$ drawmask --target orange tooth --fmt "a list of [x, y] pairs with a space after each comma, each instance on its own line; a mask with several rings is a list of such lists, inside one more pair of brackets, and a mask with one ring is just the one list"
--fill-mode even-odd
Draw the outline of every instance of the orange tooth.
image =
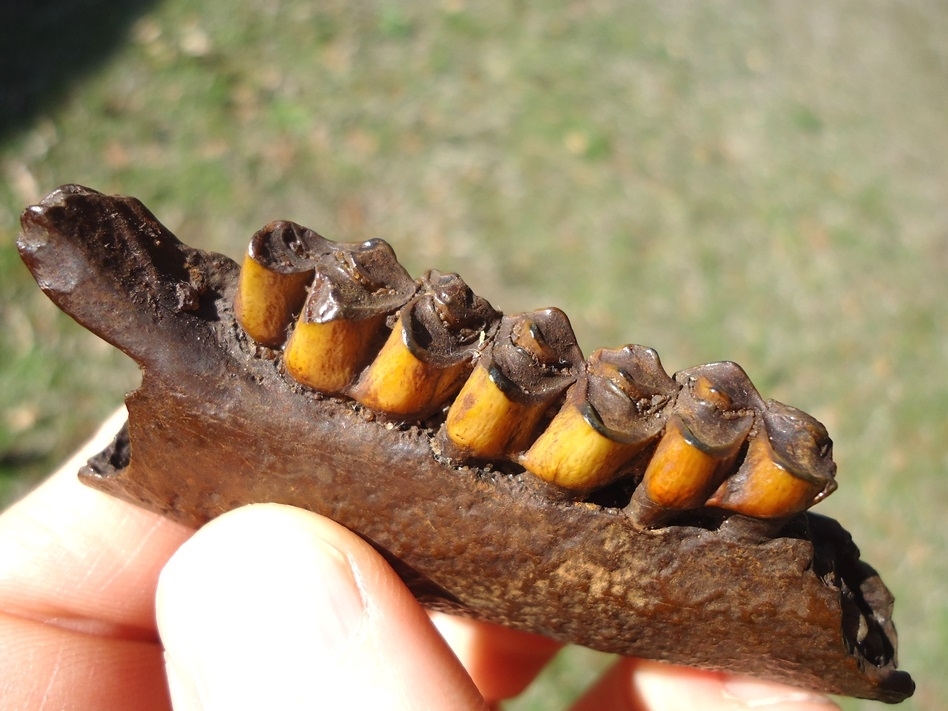
[[432, 414], [462, 387], [464, 376], [470, 372], [473, 360], [496, 326], [500, 316], [485, 299], [475, 296], [459, 276], [431, 270], [421, 280], [422, 292], [403, 308], [395, 325], [384, 346], [350, 393], [353, 398], [370, 408], [393, 415], [418, 418]]
[[832, 460], [832, 443], [823, 425], [807, 414], [771, 400], [764, 415], [765, 426], [750, 439], [747, 454], [738, 472], [726, 480], [709, 500], [707, 504], [752, 517], [765, 519], [784, 518], [804, 510], [826, 497], [836, 489], [835, 466]]
[[664, 509], [685, 510], [701, 506], [716, 482], [716, 475], [725, 457], [717, 456], [705, 450], [677, 414], [668, 424], [666, 431], [648, 465], [642, 482], [639, 487], [651, 502]]
[[234, 307], [236, 318], [248, 335], [260, 344], [276, 348], [285, 341], [287, 329], [306, 298], [306, 286], [313, 276], [315, 261], [330, 250], [334, 244], [310, 229], [289, 221], [276, 221], [270, 223], [253, 235], [242, 265]]
[[247, 334], [256, 342], [269, 347], [277, 347], [285, 341], [288, 327], [305, 300], [307, 284], [313, 276], [313, 271], [285, 274], [272, 271], [263, 266], [248, 253], [243, 260], [234, 308], [236, 318]]
[[286, 371], [297, 382], [324, 393], [340, 393], [349, 385], [367, 361], [367, 356], [385, 324], [385, 313], [367, 319], [359, 320], [340, 319], [323, 323], [300, 320], [285, 347], [284, 360]]
[[611, 350], [599, 349], [591, 356], [585, 372], [567, 395], [567, 401], [535, 443], [519, 460], [524, 467], [541, 478], [565, 489], [581, 493], [606, 485], [615, 479], [625, 465], [656, 438], [664, 425], [663, 409], [677, 391], [677, 384], [665, 373], [655, 350], [631, 345], [620, 349]]
[[507, 395], [514, 387], [499, 370], [479, 364], [465, 383], [449, 411], [446, 422], [446, 430], [451, 441], [467, 455], [485, 459], [503, 458], [508, 452], [522, 449], [531, 436], [543, 412], [542, 408], [514, 400]]
[[708, 498], [731, 468], [759, 413], [763, 410], [763, 402], [744, 371], [734, 363], [714, 363], [679, 372], [674, 378], [682, 386], [666, 429], [627, 508], [627, 512], [638, 525], [649, 526], [659, 525], [678, 512], [703, 507]]
[[493, 459], [516, 454], [528, 446], [548, 408], [573, 382], [582, 364], [582, 355], [566, 315], [557, 308], [503, 318], [489, 350], [484, 353], [449, 410], [445, 425], [447, 453], [451, 456]]
[[327, 393], [342, 393], [370, 360], [382, 334], [387, 316], [394, 312], [413, 296], [416, 284], [397, 261], [391, 247], [381, 240], [372, 240], [359, 245], [337, 245], [336, 251], [321, 258], [317, 264], [314, 282], [296, 325], [284, 350], [285, 371], [295, 380], [316, 390]]

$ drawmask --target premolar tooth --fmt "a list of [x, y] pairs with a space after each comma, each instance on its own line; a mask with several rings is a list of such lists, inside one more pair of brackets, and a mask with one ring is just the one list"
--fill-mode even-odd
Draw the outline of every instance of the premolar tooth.
[[234, 306], [236, 318], [246, 333], [256, 342], [272, 348], [278, 347], [285, 341], [287, 329], [306, 298], [306, 287], [313, 275], [315, 263], [320, 256], [328, 252], [334, 244], [313, 231], [289, 221], [276, 221], [268, 224], [253, 236], [242, 264]]
[[381, 351], [364, 373], [350, 393], [353, 398], [370, 408], [392, 415], [417, 418], [432, 414], [462, 387], [464, 376], [470, 372], [473, 360], [495, 328], [500, 316], [487, 301], [475, 295], [458, 275], [431, 270], [422, 277], [420, 293], [401, 310], [393, 329]]
[[630, 344], [620, 349], [609, 350], [601, 349], [593, 353], [584, 372], [568, 392], [566, 402], [546, 429], [519, 461], [525, 468], [543, 479], [568, 490], [583, 493], [610, 483], [628, 462], [647, 447], [661, 432], [665, 424], [664, 409], [678, 391], [678, 385], [665, 372], [655, 350]]
[[482, 459], [497, 459], [523, 451], [530, 443], [546, 410], [569, 387], [582, 367], [582, 355], [566, 315], [559, 309], [552, 308], [503, 318], [490, 348], [483, 354], [449, 410], [445, 425], [448, 449], [451, 454]]
[[682, 386], [665, 432], [626, 511], [638, 525], [659, 526], [678, 512], [702, 507], [731, 467], [759, 414], [764, 409], [763, 402], [744, 371], [736, 364], [725, 362], [705, 365], [677, 373], [675, 379]]
[[313, 283], [296, 325], [283, 351], [286, 372], [298, 382], [325, 393], [342, 393], [371, 358], [388, 316], [397, 310], [413, 296], [417, 285], [397, 261], [393, 249], [382, 240], [371, 240], [360, 245], [334, 244], [334, 250], [318, 260]]
[[764, 414], [764, 427], [751, 437], [743, 464], [735, 475], [726, 479], [710, 499], [707, 504], [752, 517], [768, 519], [784, 518], [804, 510], [823, 499], [836, 489], [835, 464], [832, 460], [832, 443], [823, 425], [806, 413], [778, 402], [770, 401]]

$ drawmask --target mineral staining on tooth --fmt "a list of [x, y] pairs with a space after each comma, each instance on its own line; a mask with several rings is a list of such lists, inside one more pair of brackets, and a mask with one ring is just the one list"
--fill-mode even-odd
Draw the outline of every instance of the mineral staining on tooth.
[[762, 400], [742, 369], [733, 363], [724, 362], [700, 366], [676, 374], [676, 379], [681, 387], [663, 436], [645, 471], [642, 481], [635, 491], [627, 511], [636, 523], [646, 526], [660, 525], [676, 513], [701, 508], [729, 471], [754, 424], [756, 413], [763, 409]]
[[528, 471], [551, 483], [573, 492], [584, 493], [609, 484], [623, 472], [623, 467], [657, 438], [666, 424], [665, 408], [678, 392], [678, 385], [665, 373], [656, 351], [641, 346], [629, 345], [619, 349], [595, 351], [577, 382], [569, 390], [565, 403], [544, 432], [519, 460]]
[[769, 401], [763, 414], [764, 426], [750, 438], [746, 457], [739, 470], [725, 481], [708, 501], [708, 505], [756, 518], [772, 519], [786, 517], [804, 510], [826, 497], [836, 489], [835, 473], [836, 467], [832, 459], [832, 443], [823, 425], [804, 412], [775, 401]]
[[360, 245], [337, 245], [335, 250], [321, 257], [316, 264], [314, 280], [294, 329], [284, 349], [284, 363], [287, 373], [297, 382], [324, 393], [342, 393], [373, 357], [378, 338], [382, 334], [387, 316], [394, 312], [412, 297], [416, 288], [415, 282], [398, 262], [391, 247], [381, 240], [371, 240]]
[[445, 424], [445, 449], [449, 456], [458, 458], [499, 459], [519, 454], [529, 446], [548, 407], [556, 401], [574, 381], [582, 368], [583, 358], [567, 316], [559, 309], [551, 308], [503, 318], [493, 341], [481, 357], [472, 374], [449, 409]]
[[458, 275], [431, 270], [415, 282], [398, 262], [391, 247], [381, 239], [358, 244], [335, 243], [293, 222], [273, 222], [254, 235], [243, 263], [235, 305], [236, 318], [253, 341], [270, 348], [283, 348], [282, 366], [293, 380], [322, 393], [345, 396], [394, 420], [421, 421], [447, 411], [432, 448], [449, 461], [511, 461], [575, 500], [625, 477], [635, 486], [624, 512], [638, 528], [655, 528], [672, 524], [695, 512], [715, 510], [779, 523], [823, 499], [836, 488], [831, 442], [822, 424], [799, 410], [771, 401], [765, 403], [739, 365], [727, 362], [702, 365], [668, 376], [653, 349], [634, 345], [596, 351], [585, 363], [566, 314], [554, 308], [505, 317], [472, 291]]
[[367, 407], [387, 414], [409, 418], [422, 418], [434, 413], [459, 391], [481, 348], [489, 341], [501, 316], [486, 300], [474, 294], [458, 275], [431, 270], [421, 278], [419, 293], [400, 312], [386, 343], [350, 393], [353, 398]]
[[275, 221], [256, 232], [250, 243], [241, 268], [235, 305], [235, 316], [247, 334], [259, 344], [273, 348], [281, 346], [286, 339], [287, 329], [302, 306], [306, 297], [307, 287], [312, 280], [317, 259], [334, 248], [335, 244], [309, 229], [289, 221]]

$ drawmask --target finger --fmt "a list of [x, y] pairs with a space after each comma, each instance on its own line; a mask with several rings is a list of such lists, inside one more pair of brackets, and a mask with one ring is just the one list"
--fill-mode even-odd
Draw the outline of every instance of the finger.
[[109, 443], [125, 419], [123, 409], [110, 419], [80, 452], [36, 490], [0, 516], [0, 612], [96, 634], [139, 639], [155, 639], [154, 616], [154, 594], [158, 573], [173, 551], [191, 535], [191, 530], [80, 484], [75, 474], [83, 463]]
[[171, 709], [160, 648], [157, 644], [103, 637], [68, 630], [34, 621], [0, 614], [0, 647], [3, 651], [3, 662], [0, 671], [0, 709], [67, 709], [105, 711], [124, 711], [131, 708], [141, 711], [167, 711]]
[[828, 697], [776, 683], [766, 682], [724, 673], [706, 671], [645, 660], [623, 659], [614, 666], [576, 702], [571, 711], [691, 711], [697, 708], [707, 711], [738, 711], [756, 708], [765, 708], [769, 711], [831, 711], [838, 708]]
[[539, 635], [512, 630], [498, 625], [439, 613], [431, 613], [432, 620], [474, 681], [482, 696], [491, 703], [517, 696], [528, 686], [542, 669], [563, 646], [559, 643]]
[[424, 612], [386, 562], [360, 538], [327, 519], [302, 510], [276, 505], [255, 505], [224, 514], [197, 533], [168, 563], [159, 581], [157, 611], [175, 708], [229, 709], [300, 708], [482, 709], [486, 707], [476, 688]]

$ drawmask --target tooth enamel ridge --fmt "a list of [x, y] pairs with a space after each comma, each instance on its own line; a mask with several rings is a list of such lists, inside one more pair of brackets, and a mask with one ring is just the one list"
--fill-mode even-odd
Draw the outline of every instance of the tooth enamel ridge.
[[[764, 521], [758, 530], [773, 535], [788, 519], [828, 496], [836, 487], [831, 440], [822, 425], [808, 414], [774, 401], [764, 401], [741, 367], [731, 362], [706, 363], [668, 376], [655, 350], [637, 345], [597, 350], [585, 361], [565, 312], [554, 308], [504, 316], [454, 274], [430, 270], [414, 281], [399, 263], [392, 248], [379, 238], [360, 244], [335, 243], [296, 223], [277, 221], [256, 232], [248, 248], [234, 309], [247, 334], [262, 345], [283, 351], [284, 370], [293, 380], [325, 394], [347, 397], [392, 420], [422, 421], [438, 429], [432, 441], [436, 455], [453, 464], [480, 463], [514, 464], [549, 487], [550, 496], [583, 500], [602, 488], [622, 481], [629, 496], [623, 512], [640, 528], [656, 528], [708, 515], [718, 521], [737, 514]], [[250, 317], [250, 303], [266, 316]], [[274, 338], [275, 333], [286, 334], [285, 343]]]

